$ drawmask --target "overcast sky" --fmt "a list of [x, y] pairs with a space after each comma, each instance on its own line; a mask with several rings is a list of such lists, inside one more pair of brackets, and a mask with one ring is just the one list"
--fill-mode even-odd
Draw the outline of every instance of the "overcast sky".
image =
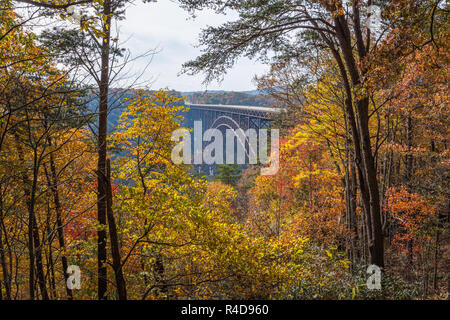
[[[187, 12], [179, 8], [178, 4], [169, 0], [160, 0], [156, 3], [148, 3], [144, 4], [138, 1], [127, 9], [126, 20], [120, 22], [120, 39], [129, 39], [125, 45], [135, 55], [142, 53], [150, 49], [158, 47], [160, 51], [153, 59], [145, 75], [145, 79], [155, 79], [151, 88], [167, 88], [182, 91], [213, 90], [231, 90], [235, 91], [254, 90], [256, 86], [252, 80], [254, 76], [263, 74], [268, 68], [262, 64], [242, 58], [227, 74], [221, 83], [213, 83], [206, 87], [202, 85], [203, 75], [192, 76], [186, 75], [178, 75], [184, 62], [193, 59], [200, 54], [200, 49], [195, 47], [200, 31], [208, 25], [216, 25], [234, 18], [233, 16], [216, 15], [212, 12], [201, 12], [196, 19], [192, 19]], [[134, 64], [133, 68], [137, 71], [142, 69], [148, 61], [141, 61]]]

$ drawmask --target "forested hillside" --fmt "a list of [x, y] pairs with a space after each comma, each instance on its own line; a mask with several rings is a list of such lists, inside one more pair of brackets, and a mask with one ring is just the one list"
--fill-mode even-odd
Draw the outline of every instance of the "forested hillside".
[[187, 99], [186, 101], [190, 103], [205, 104], [237, 105], [256, 106], [270, 107], [274, 102], [273, 98], [267, 95], [261, 94], [251, 94], [243, 92], [215, 92], [211, 93], [207, 92], [193, 92], [195, 93], [186, 94]]

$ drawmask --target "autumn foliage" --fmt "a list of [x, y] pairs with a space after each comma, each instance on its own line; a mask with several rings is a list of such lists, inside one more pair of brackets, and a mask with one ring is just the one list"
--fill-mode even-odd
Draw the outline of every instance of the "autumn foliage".
[[[264, 96], [227, 94], [191, 96], [198, 101], [270, 103], [283, 109], [271, 123], [271, 129], [280, 129], [279, 171], [273, 175], [259, 175], [261, 165], [219, 167], [217, 177], [203, 177], [194, 166], [174, 164], [170, 158], [173, 147], [172, 132], [182, 127], [186, 98], [173, 96], [170, 90], [112, 89], [112, 84], [126, 55], [110, 32], [111, 20], [121, 19], [126, 1], [100, 0], [81, 4], [88, 14], [73, 31], [59, 31], [60, 41], [50, 44], [27, 26], [42, 11], [31, 12], [41, 5], [59, 14], [49, 17], [70, 22], [73, 17], [64, 1], [39, 1], [26, 13], [17, 9], [17, 1], [6, 0], [0, 7], [0, 300], [39, 299], [374, 299], [448, 298], [449, 208], [449, 78], [448, 5], [427, 1], [397, 0], [382, 5], [382, 18], [386, 30], [369, 33], [356, 18], [363, 1], [353, 1], [346, 7], [342, 1], [305, 1], [306, 7], [295, 1], [276, 1], [276, 6], [247, 0], [242, 6], [231, 0], [219, 8], [238, 11], [243, 22], [205, 31], [206, 55], [186, 66], [192, 69], [209, 69], [208, 77], [219, 75], [241, 54], [252, 57], [272, 51], [269, 73], [255, 79]], [[373, 292], [366, 287], [366, 268], [377, 261], [383, 269], [383, 290]], [[83, 281], [80, 288], [67, 287], [69, 265], [80, 266]], [[283, 28], [291, 23], [295, 13], [310, 24], [293, 37]], [[219, 1], [192, 2], [197, 6], [223, 4]], [[117, 124], [107, 123], [112, 113], [117, 117]], [[307, 47], [296, 47], [291, 40], [303, 42]], [[249, 27], [248, 18], [263, 29]], [[337, 25], [348, 29], [343, 38]]]

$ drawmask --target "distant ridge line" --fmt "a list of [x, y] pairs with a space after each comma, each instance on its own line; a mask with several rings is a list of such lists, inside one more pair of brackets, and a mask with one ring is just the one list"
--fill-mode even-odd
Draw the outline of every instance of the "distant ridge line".
[[263, 112], [277, 114], [284, 110], [280, 108], [263, 107], [257, 106], [234, 105], [212, 104], [204, 104], [188, 103], [183, 104], [187, 107], [191, 106], [191, 107], [212, 108], [210, 109], [219, 108], [234, 109], [247, 110]]

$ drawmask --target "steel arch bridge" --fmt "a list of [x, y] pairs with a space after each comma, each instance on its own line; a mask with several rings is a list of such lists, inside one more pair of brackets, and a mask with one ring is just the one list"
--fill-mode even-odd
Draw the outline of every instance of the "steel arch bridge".
[[251, 129], [259, 130], [260, 129], [268, 128], [273, 116], [280, 113], [282, 109], [250, 106], [226, 105], [200, 104], [192, 104], [186, 103], [185, 106], [190, 110], [184, 114], [185, 120], [182, 126], [189, 128], [193, 128], [194, 121], [202, 120], [202, 126], [204, 131], [211, 128], [223, 129], [222, 128], [236, 129], [240, 128], [244, 130]]
[[[184, 119], [182, 126], [190, 129], [194, 129], [194, 121], [202, 121], [202, 136], [207, 129], [219, 129], [225, 138], [227, 128], [232, 130], [241, 129], [245, 131], [249, 129], [255, 129], [258, 134], [258, 129], [269, 129], [270, 123], [276, 115], [280, 114], [282, 110], [278, 108], [259, 107], [253, 106], [231, 105], [197, 104], [186, 103], [185, 106], [190, 111], [183, 113]], [[202, 171], [210, 175], [214, 175], [215, 165], [196, 165], [196, 168], [199, 172]], [[248, 156], [249, 148], [248, 140], [244, 141], [237, 141], [244, 147], [246, 155]]]

